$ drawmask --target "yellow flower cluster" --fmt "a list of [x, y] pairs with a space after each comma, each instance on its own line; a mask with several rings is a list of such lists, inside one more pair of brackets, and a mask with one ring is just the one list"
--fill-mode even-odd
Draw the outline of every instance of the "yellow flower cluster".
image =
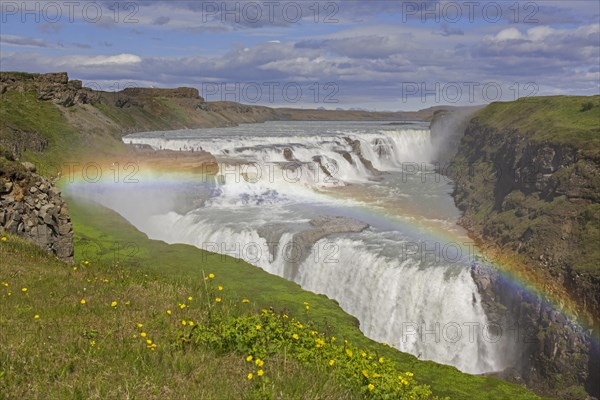
[[[264, 366], [264, 361], [259, 358], [254, 359], [253, 355], [248, 355], [246, 358], [246, 362], [250, 362], [254, 361], [255, 366], [259, 368], [256, 372], [256, 376], [261, 377], [263, 377], [265, 372], [264, 371], [262, 367]], [[254, 377], [254, 372], [249, 372], [247, 375], [247, 379], [251, 381]]]
[[[157, 348], [157, 344], [153, 342], [154, 341], [150, 339], [145, 331], [140, 331], [139, 336], [145, 341], [146, 347], [148, 350], [153, 351]], [[141, 329], [143, 328], [143, 324], [141, 323], [137, 323], [136, 326], [137, 329]]]

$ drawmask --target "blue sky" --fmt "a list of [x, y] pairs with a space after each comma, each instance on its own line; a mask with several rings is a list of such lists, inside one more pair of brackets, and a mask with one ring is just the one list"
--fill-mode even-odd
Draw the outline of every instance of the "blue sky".
[[191, 86], [199, 88], [208, 100], [230, 100], [274, 106], [345, 108], [356, 107], [377, 110], [413, 110], [441, 104], [470, 105], [531, 95], [572, 94], [591, 95], [600, 93], [600, 1], [417, 1], [192, 1], [13, 1], [1, 0], [0, 69], [36, 72], [67, 71], [72, 79], [82, 79], [85, 85], [105, 90], [113, 90], [129, 86], [158, 87]]

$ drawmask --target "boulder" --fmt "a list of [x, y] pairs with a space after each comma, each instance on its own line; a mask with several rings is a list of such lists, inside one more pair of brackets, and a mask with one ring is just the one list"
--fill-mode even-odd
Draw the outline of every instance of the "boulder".
[[35, 165], [30, 162], [23, 162], [22, 164], [26, 171], [31, 172], [36, 172], [36, 168]]
[[[73, 262], [73, 235], [72, 226], [66, 205], [60, 194], [60, 190], [55, 187], [51, 181], [35, 173], [36, 169], [34, 165], [26, 162], [22, 164], [26, 172], [12, 173], [6, 178], [0, 180], [1, 205], [0, 218], [0, 228], [8, 232], [15, 234], [32, 241], [39, 246], [68, 262]], [[53, 76], [46, 81], [54, 82], [62, 80], [61, 76]]]

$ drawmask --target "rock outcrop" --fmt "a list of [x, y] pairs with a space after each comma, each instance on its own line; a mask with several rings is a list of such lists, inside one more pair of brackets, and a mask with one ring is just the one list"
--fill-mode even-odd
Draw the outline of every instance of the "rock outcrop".
[[373, 166], [372, 162], [362, 154], [362, 151], [360, 141], [356, 139], [352, 139], [348, 137], [345, 137], [346, 142], [350, 145], [354, 154], [356, 154], [359, 159], [368, 171], [375, 176], [383, 174], [383, 173]]
[[0, 229], [32, 241], [44, 249], [54, 254], [59, 258], [69, 263], [73, 262], [73, 229], [66, 204], [62, 197], [59, 189], [49, 180], [35, 173], [35, 167], [30, 162], [21, 164], [4, 159], [0, 159]]
[[198, 89], [187, 87], [180, 87], [178, 88], [126, 88], [122, 90], [123, 95], [138, 97], [154, 97], [177, 98], [187, 98], [205, 101], [200, 95]]
[[2, 72], [0, 75], [0, 95], [9, 90], [25, 91], [33, 89], [37, 91], [37, 96], [38, 100], [49, 100], [59, 105], [66, 107], [70, 107], [76, 104], [87, 104], [97, 99], [97, 95], [92, 89], [83, 87], [81, 80], [69, 80], [66, 72], [41, 74], [33, 74]]
[[[513, 350], [518, 367], [503, 376], [525, 384], [542, 394], [566, 398], [587, 398], [583, 388], [590, 394], [596, 396], [600, 395], [600, 350], [591, 332], [600, 328], [600, 281], [597, 271], [598, 240], [600, 229], [600, 160], [593, 148], [582, 148], [568, 141], [571, 136], [561, 133], [557, 140], [541, 139], [536, 133], [520, 131], [518, 123], [526, 123], [521, 119], [509, 127], [500, 129], [478, 114], [470, 122], [454, 123], [455, 135], [449, 141], [451, 154], [446, 156], [452, 166], [443, 170], [454, 180], [455, 188], [453, 195], [458, 208], [464, 213], [460, 222], [480, 245], [495, 249], [505, 256], [509, 254], [529, 276], [535, 276], [542, 291], [539, 295], [520, 288], [500, 271], [477, 264], [471, 272], [482, 296], [482, 302], [490, 319], [504, 327], [517, 327], [522, 334]], [[575, 315], [559, 308], [567, 305]], [[560, 307], [548, 305], [559, 301]], [[581, 397], [574, 396], [575, 392], [583, 393]], [[434, 121], [432, 126], [444, 123]], [[456, 147], [456, 137], [461, 140]]]
[[[286, 247], [284, 251], [288, 250], [291, 254], [283, 254], [285, 265], [284, 276], [286, 279], [296, 281], [299, 267], [304, 260], [309, 257], [313, 249], [312, 248], [318, 241], [326, 237], [342, 233], [359, 233], [370, 227], [368, 224], [352, 218], [337, 216], [319, 216], [309, 221], [307, 227], [303, 227], [294, 234], [290, 243], [285, 243]], [[273, 258], [278, 252], [278, 247], [280, 240], [284, 233], [290, 232], [293, 228], [286, 224], [267, 224], [258, 230], [258, 234], [271, 244], [270, 248], [273, 253], [271, 255]]]

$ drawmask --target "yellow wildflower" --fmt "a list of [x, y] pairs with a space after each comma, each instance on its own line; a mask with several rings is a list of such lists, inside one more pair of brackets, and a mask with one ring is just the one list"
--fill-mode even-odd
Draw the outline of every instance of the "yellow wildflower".
[[188, 301], [192, 301], [193, 299], [192, 295], [191, 297], [190, 295], [188, 298]]
[[292, 335], [293, 340], [294, 339], [297, 340], [299, 339], [299, 335], [295, 333]]
[[151, 339], [147, 339], [146, 342], [149, 346], [150, 345], [152, 344], [152, 340]]
[[141, 332], [140, 335], [141, 337], [145, 338], [147, 335], [147, 333], [145, 332]]
[[5, 241], [7, 241], [7, 238], [4, 236], [3, 235], [0, 239], [0, 240], [4, 242]]
[[351, 349], [346, 349], [345, 351], [348, 356], [351, 357], [353, 356], [353, 353]]
[[189, 326], [194, 326], [194, 322], [190, 320], [191, 321], [188, 321]]
[[36, 314], [35, 316], [34, 314], [34, 319], [39, 319], [40, 317], [40, 316]]
[[251, 301], [248, 299], [244, 299], [243, 298], [242, 303], [248, 303]]
[[335, 364], [335, 360], [331, 359], [333, 360], [329, 360], [329, 366], [334, 366]]
[[215, 300], [218, 304], [219, 303], [222, 301], [221, 297], [216, 297]]
[[169, 315], [173, 314], [171, 313], [173, 312], [169, 309], [165, 312]]
[[185, 326], [187, 325], [187, 321], [186, 320], [182, 320], [181, 323], [184, 327]]
[[260, 325], [256, 325], [255, 329], [256, 327], [256, 330], [261, 330], [262, 328], [262, 326]]
[[369, 377], [369, 373], [368, 370], [363, 370], [362, 372], [363, 376], [367, 378]]
[[375, 388], [376, 387], [372, 384], [369, 384], [367, 387], [369, 391], [373, 391]]
[[85, 305], [86, 304], [86, 300], [85, 299], [81, 299], [80, 302], [81, 305]]
[[143, 326], [143, 324], [139, 323], [138, 322], [136, 326], [138, 327], [136, 328], [142, 328]]
[[215, 277], [216, 276], [212, 273], [211, 273], [207, 276], [211, 279], [214, 279]]
[[384, 358], [385, 357], [381, 356], [378, 361], [380, 362], [378, 363], [384, 363]]
[[113, 301], [111, 304], [111, 307], [117, 307], [118, 304], [117, 301]]
[[180, 303], [179, 306], [180, 309], [182, 309], [186, 308], [186, 305], [182, 303]]
[[216, 288], [220, 291], [224, 290], [223, 289], [223, 286], [220, 286], [220, 285]]
[[253, 356], [252, 355], [248, 355], [246, 358], [246, 359], [247, 362], [251, 362], [253, 360]]
[[264, 371], [261, 369], [257, 371], [257, 375], [260, 377], [262, 377], [264, 375]]
[[20, 290], [24, 293], [27, 292], [28, 289], [25, 287], [24, 287]]
[[264, 365], [264, 361], [262, 360], [257, 358], [255, 362], [256, 366], [261, 367]]
[[253, 378], [253, 373], [249, 373], [247, 376], [247, 378], [248, 380], [252, 380]]

